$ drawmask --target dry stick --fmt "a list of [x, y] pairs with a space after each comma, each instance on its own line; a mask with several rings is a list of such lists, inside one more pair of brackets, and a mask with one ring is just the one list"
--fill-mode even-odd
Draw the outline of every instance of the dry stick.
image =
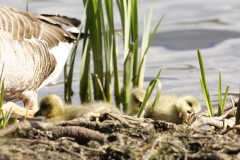
[[24, 120], [20, 122], [19, 123], [10, 125], [4, 129], [0, 130], [0, 137], [3, 136], [8, 135], [6, 134], [12, 133], [18, 130], [19, 129], [26, 129], [31, 127], [30, 123], [28, 121]]
[[61, 147], [62, 151], [63, 149], [64, 151], [74, 155], [80, 158], [84, 159], [81, 155], [75, 152], [70, 150], [65, 147]]
[[23, 120], [16, 124], [13, 124], [8, 126], [4, 129], [0, 130], [0, 137], [3, 136], [7, 135], [8, 134], [16, 132], [18, 130], [26, 129], [34, 127], [33, 128], [43, 129], [41, 130], [46, 130], [54, 127], [56, 125], [53, 123], [48, 123], [35, 121], [31, 121]]
[[104, 154], [106, 154], [106, 151], [102, 149], [100, 149], [92, 148], [81, 145], [80, 144], [79, 148], [87, 150], [96, 152], [100, 152]]
[[85, 118], [76, 118], [78, 119], [74, 119], [69, 121], [56, 122], [56, 124], [55, 122], [56, 126], [83, 126], [89, 128], [94, 129], [98, 127], [98, 124], [95, 122], [93, 122]]
[[11, 148], [8, 150], [15, 152], [19, 152], [23, 154], [32, 154], [36, 156], [38, 154], [34, 152], [34, 151], [26, 149], [19, 149], [15, 148]]
[[192, 159], [214, 159], [223, 160], [228, 158], [227, 155], [228, 154], [221, 153], [214, 151], [211, 153], [204, 153], [200, 152], [192, 154], [188, 154], [187, 157], [187, 159], [191, 160]]
[[207, 117], [200, 115], [197, 116], [195, 121], [192, 123], [191, 128], [202, 127], [200, 126], [207, 125], [214, 126], [219, 128], [223, 128], [224, 126], [224, 124], [223, 119], [230, 113], [236, 110], [236, 106], [235, 108], [230, 109], [223, 114], [222, 116], [218, 117]]
[[[232, 107], [232, 103], [233, 102], [229, 101], [227, 102], [226, 103], [224, 109], [224, 111], [226, 111], [234, 107]], [[199, 115], [209, 116], [208, 110], [206, 110], [206, 111], [199, 113]], [[213, 109], [214, 115], [217, 115], [218, 113], [218, 107], [214, 107]], [[236, 103], [239, 101], [239, 97], [235, 97], [233, 100], [235, 104]]]
[[[81, 127], [69, 126], [65, 126], [67, 127], [58, 127], [53, 129], [52, 132], [54, 136], [55, 139], [66, 136], [67, 137], [72, 137], [79, 141], [81, 143], [85, 143], [91, 140], [95, 140], [101, 143], [105, 141], [107, 137], [105, 134], [100, 133], [100, 132], [85, 128]], [[54, 126], [54, 123], [35, 122], [36, 121], [29, 122], [25, 120], [24, 120], [16, 124], [11, 125], [4, 129], [0, 130], [0, 137], [12, 133], [16, 132], [18, 130], [26, 129], [34, 127], [42, 129], [50, 128]]]
[[132, 126], [128, 123], [128, 121], [125, 121], [127, 120], [118, 115], [113, 113], [106, 113], [107, 115], [117, 120], [125, 127], [134, 127]]
[[61, 137], [72, 137], [76, 139], [76, 141], [82, 144], [84, 144], [91, 140], [93, 140], [97, 141], [101, 143], [105, 142], [107, 138], [107, 135], [100, 133], [100, 132], [85, 128], [76, 126], [67, 126], [65, 127], [58, 127], [51, 130], [53, 134], [54, 139], [57, 139]]

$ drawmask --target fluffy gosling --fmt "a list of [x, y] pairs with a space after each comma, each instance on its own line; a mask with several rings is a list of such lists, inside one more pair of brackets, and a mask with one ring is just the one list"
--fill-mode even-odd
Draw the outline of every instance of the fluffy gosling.
[[49, 94], [41, 99], [39, 106], [40, 108], [35, 115], [36, 116], [37, 116], [41, 115], [45, 117], [45, 121], [48, 122], [53, 122], [70, 120], [81, 117], [85, 114], [90, 112], [97, 113], [110, 112], [118, 114], [121, 114], [120, 110], [118, 109], [113, 105], [109, 103], [100, 101], [98, 102], [94, 102], [86, 104], [80, 106], [76, 105], [65, 105], [59, 96], [53, 94]]
[[131, 116], [136, 116], [144, 99], [146, 92], [146, 91], [140, 88], [137, 87], [132, 90], [130, 99], [131, 103], [131, 109], [127, 114]]
[[157, 105], [154, 109], [151, 115], [150, 112], [153, 102], [153, 100], [152, 100], [147, 104], [144, 117], [147, 118], [151, 118], [155, 120], [163, 120], [165, 121], [179, 124], [183, 122], [183, 118], [180, 117], [180, 113], [184, 113], [182, 112], [189, 113], [196, 113], [200, 111], [201, 109], [201, 105], [197, 98], [191, 95], [187, 95], [182, 97], [178, 97], [173, 95], [163, 94], [161, 94], [159, 101]]

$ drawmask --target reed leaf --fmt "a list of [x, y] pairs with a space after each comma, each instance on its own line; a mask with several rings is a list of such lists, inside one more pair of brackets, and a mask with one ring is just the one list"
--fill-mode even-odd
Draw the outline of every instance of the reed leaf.
[[133, 60], [132, 56], [134, 48], [134, 44], [131, 44], [127, 57], [125, 60], [124, 65], [124, 75], [123, 79], [122, 96], [122, 101], [123, 109], [124, 113], [127, 113], [130, 108], [130, 88], [132, 87], [130, 87], [132, 76], [132, 70]]
[[212, 117], [214, 116], [211, 100], [209, 94], [207, 85], [205, 72], [204, 65], [201, 54], [200, 50], [198, 50], [198, 57], [200, 69], [201, 73], [200, 82], [202, 89], [202, 90], [206, 104], [207, 104], [208, 111], [210, 116]]
[[[89, 38], [84, 39], [86, 40], [84, 46], [82, 55], [80, 63], [80, 89], [79, 87], [81, 101], [84, 102], [88, 102], [92, 100], [88, 100], [93, 98], [87, 96], [91, 96], [91, 95], [90, 91], [93, 92], [91, 91], [90, 76], [90, 57], [91, 59], [90, 49]], [[90, 90], [88, 90], [89, 88]], [[86, 78], [87, 77], [89, 78]]]
[[[119, 105], [120, 107], [121, 99], [120, 83], [118, 71], [117, 51], [117, 45], [115, 35], [114, 17], [112, 16], [114, 15], [113, 8], [113, 4], [111, 0], [105, 0], [105, 6], [107, 21], [108, 28], [109, 30], [108, 39], [111, 40], [107, 42], [109, 43], [108, 48], [110, 47], [110, 51], [111, 55], [109, 57], [108, 55], [108, 60], [109, 70], [105, 72], [107, 73], [106, 77], [108, 81], [105, 82], [105, 86], [107, 85], [108, 88], [106, 88], [108, 97], [109, 97], [108, 100], [110, 103], [112, 100], [112, 96], [109, 95], [112, 95], [111, 85], [111, 73], [112, 71], [110, 67], [111, 67], [111, 63], [113, 65], [113, 69], [114, 85], [114, 89], [115, 101], [118, 107]], [[106, 55], [108, 52], [105, 51]], [[104, 42], [105, 43], [106, 43], [105, 39]]]
[[103, 87], [99, 78], [98, 79], [98, 75], [94, 74], [96, 75], [92, 74], [92, 79], [98, 82], [99, 88], [100, 88], [103, 99], [105, 102], [107, 101], [104, 91]]
[[[164, 16], [164, 14], [158, 22], [151, 36], [149, 41], [146, 42], [146, 41], [147, 40], [142, 40], [142, 52], [141, 61], [139, 66], [138, 77], [137, 81], [138, 83], [137, 85], [141, 87], [142, 87], [144, 79], [144, 77], [146, 57], [147, 52], [156, 34], [157, 30], [163, 19]], [[144, 33], [145, 36], [149, 34], [145, 30]], [[151, 21], [147, 22], [150, 23], [150, 22]], [[142, 38], [145, 39], [145, 37]], [[145, 43], [146, 43], [148, 44], [146, 45]], [[151, 19], [151, 16], [150, 17]]]
[[222, 102], [222, 94], [221, 96], [222, 92], [222, 86], [221, 81], [222, 83], [221, 78], [221, 74], [219, 71], [218, 76], [218, 116], [222, 115], [223, 114], [223, 110], [221, 109], [223, 109]]
[[[101, 2], [103, 1], [99, 0], [93, 0], [88, 2], [87, 11], [87, 22], [85, 27], [87, 27], [90, 34], [91, 49], [92, 51], [93, 56], [93, 60], [94, 66], [93, 65], [94, 74], [97, 74], [102, 85], [103, 83], [103, 55], [102, 44], [103, 46], [102, 39], [102, 29], [103, 25], [101, 23], [101, 14], [99, 14], [102, 9]], [[94, 99], [96, 100], [100, 100], [104, 97], [102, 97], [101, 89], [99, 88], [98, 81], [95, 79], [93, 79]]]
[[156, 84], [158, 84], [158, 86], [157, 93], [152, 106], [150, 113], [151, 114], [155, 107], [157, 105], [160, 98], [161, 90], [162, 87], [161, 82], [159, 79], [161, 74], [162, 69], [161, 68], [156, 77], [156, 78], [151, 81], [148, 86], [145, 97], [142, 104], [141, 103], [140, 109], [138, 113], [137, 117], [141, 117], [144, 109], [152, 93], [154, 88], [155, 88]]
[[230, 89], [230, 86], [227, 86], [225, 92], [223, 101], [222, 105], [222, 109], [223, 113], [221, 115], [224, 113], [224, 109], [226, 102], [227, 97], [229, 89]]

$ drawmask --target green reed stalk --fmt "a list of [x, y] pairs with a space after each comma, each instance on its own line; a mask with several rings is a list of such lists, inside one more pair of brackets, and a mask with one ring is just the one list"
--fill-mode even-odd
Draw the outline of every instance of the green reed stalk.
[[[114, 91], [115, 101], [119, 107], [122, 102], [124, 111], [128, 110], [130, 98], [130, 91], [133, 86], [137, 86], [139, 82], [139, 71], [144, 69], [143, 63], [145, 60], [147, 51], [153, 39], [161, 20], [159, 22], [152, 35], [149, 41], [150, 25], [150, 20], [149, 20], [147, 25], [148, 31], [143, 33], [146, 35], [143, 38], [147, 39], [146, 44], [142, 53], [144, 54], [143, 59], [139, 59], [138, 46], [139, 42], [138, 27], [138, 0], [126, 1], [128, 0], [117, 0], [118, 11], [121, 18], [122, 28], [122, 32], [115, 32], [114, 19], [113, 5], [113, 1], [109, 0], [99, 1], [101, 0], [95, 0], [89, 1], [88, 6], [86, 6], [86, 1], [84, 0], [83, 1], [87, 9], [86, 12], [87, 15], [85, 29], [85, 33], [90, 33], [90, 44], [89, 51], [91, 51], [93, 55], [93, 63], [94, 67], [92, 77], [95, 99], [99, 99], [96, 97], [102, 97], [100, 98], [110, 102], [112, 101], [112, 75], [113, 73]], [[118, 49], [118, 37], [116, 34], [120, 35], [123, 40], [124, 49], [123, 86], [121, 90], [119, 78], [120, 80], [117, 57]], [[90, 58], [85, 57], [88, 62], [85, 62], [85, 65], [81, 65], [81, 74], [80, 85], [85, 77], [90, 77], [90, 69], [85, 68], [90, 66]], [[88, 92], [90, 93], [86, 86], [91, 87], [90, 82], [85, 82], [80, 87], [80, 95]], [[85, 46], [86, 38], [83, 42]], [[141, 73], [144, 77], [144, 72]], [[151, 20], [152, 15], [150, 17]], [[141, 78], [142, 82], [143, 78]]]
[[[83, 48], [82, 56], [80, 62], [80, 89], [79, 87], [80, 94], [80, 98], [82, 102], [87, 102], [92, 101], [92, 96], [91, 85], [90, 81], [91, 77], [90, 70], [90, 61], [91, 57], [90, 50], [89, 38], [85, 37]], [[91, 92], [88, 91], [90, 90]], [[87, 33], [86, 31], [85, 33]], [[89, 97], [90, 95], [91, 97]], [[86, 78], [87, 77], [89, 78]]]
[[152, 113], [156, 105], [157, 105], [160, 98], [161, 91], [162, 85], [160, 80], [159, 80], [161, 73], [162, 69], [161, 68], [156, 77], [156, 78], [151, 81], [148, 86], [145, 97], [142, 104], [141, 103], [140, 109], [138, 113], [137, 117], [141, 117], [144, 109], [152, 93], [154, 88], [155, 88], [156, 84], [158, 84], [157, 93], [151, 108], [150, 114]]
[[[72, 90], [73, 73], [74, 65], [77, 49], [79, 42], [79, 41], [82, 37], [81, 32], [83, 24], [84, 23], [81, 23], [78, 36], [75, 43], [74, 44], [73, 48], [72, 49], [71, 56], [70, 60], [69, 67], [68, 75], [66, 75], [67, 70], [67, 66], [65, 63], [64, 70], [64, 85], [65, 85], [64, 89], [65, 97], [64, 95], [65, 99], [66, 104], [67, 103], [71, 103], [71, 97], [73, 93]], [[84, 21], [86, 13], [86, 7], [84, 13], [82, 17], [82, 21]], [[86, 39], [87, 35], [88, 34], [84, 34], [84, 38]]]
[[[86, 13], [87, 17], [86, 18], [85, 33], [89, 33], [90, 35], [91, 51], [92, 51], [94, 67], [94, 74], [97, 75], [101, 83], [102, 85], [103, 83], [103, 52], [102, 48], [103, 44], [102, 39], [102, 27], [104, 27], [102, 24], [101, 20], [102, 2], [101, 0], [92, 0], [88, 1], [87, 7], [86, 4], [86, 0], [83, 0], [84, 4], [86, 8]], [[99, 100], [103, 98], [101, 92], [101, 90], [96, 79], [93, 79], [94, 98], [97, 100]], [[85, 73], [84, 75], [89, 75]], [[86, 41], [84, 38], [84, 42]], [[88, 71], [86, 70], [85, 70], [86, 72]], [[84, 91], [87, 92], [87, 90]]]
[[[136, 45], [134, 46], [139, 46], [139, 41], [138, 20], [138, 0], [132, 0], [131, 3], [132, 1], [131, 7], [132, 5], [131, 12], [131, 18], [130, 31], [131, 41]], [[138, 66], [139, 61], [138, 50], [139, 47], [135, 47], [133, 52], [133, 69], [132, 73], [133, 79], [133, 87], [138, 86], [137, 79], [138, 81], [138, 70], [139, 64]]]
[[122, 94], [122, 98], [123, 110], [126, 114], [130, 108], [130, 94], [131, 96], [130, 92], [131, 86], [132, 73], [132, 69], [131, 69], [133, 66], [133, 55], [134, 45], [133, 43], [130, 47], [129, 51], [124, 63], [124, 76], [123, 81]]
[[206, 76], [205, 72], [204, 65], [201, 54], [200, 50], [198, 50], [198, 57], [200, 69], [201, 73], [200, 82], [203, 94], [207, 107], [208, 111], [210, 116], [213, 117], [214, 115], [213, 111], [212, 104], [209, 94], [206, 80]]
[[[109, 55], [107, 60], [108, 64], [108, 71], [106, 71], [106, 77], [108, 81], [105, 82], [105, 86], [108, 86], [107, 93], [105, 94], [109, 95], [109, 100], [107, 101], [111, 101], [112, 98], [110, 98], [112, 93], [111, 88], [110, 90], [111, 85], [111, 81], [110, 81], [112, 73], [110, 72], [113, 72], [114, 82], [114, 89], [115, 101], [118, 107], [120, 105], [121, 101], [120, 81], [119, 79], [117, 53], [117, 45], [116, 41], [115, 32], [114, 19], [113, 4], [111, 0], [105, 0], [105, 9], [107, 21], [107, 25], [104, 26], [108, 27], [105, 32], [109, 33], [105, 37], [104, 43], [107, 44], [105, 48], [105, 52], [108, 56]], [[113, 66], [113, 71], [111, 68], [111, 63]], [[112, 54], [107, 54], [109, 52]]]
[[227, 85], [226, 90], [224, 94], [224, 98], [222, 101], [222, 85], [221, 74], [219, 71], [218, 82], [218, 116], [220, 116], [224, 113], [224, 109], [226, 101], [226, 100], [230, 86], [228, 86]]
[[144, 78], [145, 67], [146, 59], [146, 55], [149, 48], [156, 34], [158, 28], [161, 23], [162, 20], [164, 16], [164, 14], [158, 22], [149, 40], [148, 38], [150, 30], [150, 26], [152, 15], [152, 9], [153, 9], [152, 7], [149, 15], [147, 26], [147, 28], [148, 29], [144, 30], [142, 42], [141, 53], [141, 61], [139, 67], [138, 73], [139, 77], [138, 75], [138, 81], [137, 79], [138, 84], [137, 85], [141, 87], [143, 86]]

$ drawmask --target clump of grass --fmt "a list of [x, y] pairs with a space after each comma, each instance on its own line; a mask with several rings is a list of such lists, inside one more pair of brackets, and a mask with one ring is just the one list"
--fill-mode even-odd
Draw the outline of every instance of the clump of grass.
[[[200, 78], [200, 82], [202, 90], [202, 91], [205, 101], [210, 117], [213, 117], [214, 115], [213, 111], [212, 102], [210, 98], [210, 97], [207, 85], [206, 76], [205, 72], [204, 65], [202, 57], [200, 50], [198, 50], [198, 57], [199, 63], [201, 74]], [[221, 116], [224, 112], [224, 108], [226, 101], [226, 100], [230, 86], [227, 86], [224, 94], [224, 98], [222, 101], [222, 85], [221, 74], [219, 71], [218, 82], [218, 116]]]
[[4, 112], [4, 110], [2, 108], [3, 103], [4, 99], [4, 81], [2, 81], [2, 75], [4, 67], [4, 64], [2, 67], [0, 78], [1, 89], [0, 98], [0, 116], [1, 114], [0, 127], [1, 129], [6, 127], [10, 117], [11, 116], [12, 108], [10, 108], [10, 110]]
[[[141, 47], [138, 47], [140, 43], [139, 41], [138, 10], [138, 0], [117, 0], [116, 2], [122, 25], [122, 31], [116, 32], [114, 22], [115, 16], [113, 9], [113, 1], [105, 0], [93, 0], [91, 1], [83, 0], [86, 14], [86, 19], [84, 33], [90, 35], [84, 37], [80, 73], [80, 97], [82, 103], [92, 101], [92, 87], [93, 89], [94, 100], [102, 100], [112, 102], [114, 92], [115, 101], [118, 106], [122, 103], [124, 112], [129, 109], [130, 93], [132, 87], [138, 86], [142, 87], [144, 75], [146, 56], [149, 48], [152, 42], [163, 17], [158, 22], [150, 38], [149, 36], [151, 25], [152, 12], [153, 8], [151, 8], [147, 23], [144, 19], [144, 30], [141, 45]], [[123, 83], [121, 88], [118, 61], [117, 57], [118, 49], [119, 37], [121, 37], [124, 47]], [[93, 69], [89, 68], [91, 67], [91, 58], [93, 62]], [[67, 85], [69, 91], [71, 88], [71, 84]], [[73, 79], [69, 78], [69, 82]]]
[[1, 81], [1, 87], [0, 102], [0, 113], [1, 117], [0, 126], [1, 129], [6, 127], [8, 123], [10, 116], [11, 116], [12, 108], [9, 109], [11, 110], [5, 111], [3, 110], [2, 107], [4, 99], [4, 81]]

